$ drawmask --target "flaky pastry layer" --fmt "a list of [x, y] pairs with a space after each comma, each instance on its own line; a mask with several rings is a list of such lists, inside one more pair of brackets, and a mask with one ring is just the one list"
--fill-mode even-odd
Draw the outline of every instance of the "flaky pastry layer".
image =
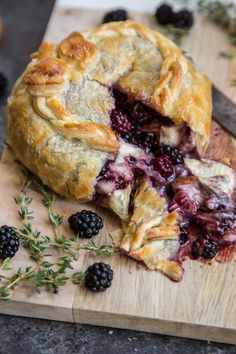
[[209, 143], [211, 116], [211, 86], [208, 78], [196, 70], [194, 66], [172, 42], [159, 33], [151, 30], [134, 21], [110, 23], [82, 33], [74, 32], [57, 44], [43, 42], [38, 51], [32, 55], [32, 60], [16, 84], [8, 101], [7, 118], [7, 127], [9, 142], [17, 158], [54, 190], [62, 195], [82, 200], [93, 200], [96, 178], [108, 157], [113, 158], [119, 149], [119, 143], [115, 134], [110, 127], [110, 113], [115, 104], [109, 88], [115, 86], [128, 95], [141, 101], [172, 120], [178, 125], [184, 122], [192, 129], [194, 141], [199, 151], [204, 151]]

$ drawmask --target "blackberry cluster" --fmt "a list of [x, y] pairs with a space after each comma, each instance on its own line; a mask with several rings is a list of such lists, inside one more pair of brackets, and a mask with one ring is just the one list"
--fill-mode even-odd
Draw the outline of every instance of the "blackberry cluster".
[[100, 229], [104, 226], [103, 225], [102, 218], [99, 216], [94, 212], [88, 210], [84, 210], [81, 212], [79, 212], [72, 215], [68, 218], [69, 225], [72, 231], [81, 238], [84, 238], [89, 239], [98, 234]]
[[126, 10], [122, 9], [117, 9], [112, 11], [111, 11], [105, 14], [104, 18], [103, 19], [102, 23], [106, 23], [120, 21], [126, 21], [128, 18], [128, 14]]
[[19, 245], [19, 238], [18, 238], [14, 229], [6, 225], [4, 225], [0, 227], [0, 258], [3, 259], [7, 258], [8, 257], [13, 257], [16, 253], [18, 251]]
[[0, 72], [0, 92], [4, 91], [6, 89], [8, 82], [8, 81], [4, 74]]
[[194, 241], [192, 245], [191, 252], [192, 250], [192, 255], [194, 258], [198, 258], [202, 257], [206, 259], [212, 259], [216, 256], [219, 251], [219, 247], [217, 242], [215, 238], [210, 236], [211, 235], [208, 235], [204, 237], [206, 238], [201, 238]]
[[85, 285], [88, 290], [95, 292], [100, 292], [104, 291], [111, 286], [112, 281], [113, 277], [113, 271], [110, 266], [111, 265], [107, 264], [101, 262], [99, 263], [95, 263], [92, 265], [88, 267], [85, 278]]
[[192, 12], [186, 9], [183, 9], [177, 12], [173, 11], [172, 7], [166, 4], [162, 4], [161, 6], [156, 9], [155, 15], [157, 22], [161, 25], [166, 25], [170, 24], [177, 28], [186, 29], [190, 29], [192, 26], [194, 22], [194, 18]]
[[174, 148], [167, 145], [162, 145], [156, 150], [156, 154], [157, 156], [162, 155], [168, 155], [171, 159], [173, 164], [176, 165], [182, 164], [184, 163], [183, 156], [179, 151], [177, 148]]

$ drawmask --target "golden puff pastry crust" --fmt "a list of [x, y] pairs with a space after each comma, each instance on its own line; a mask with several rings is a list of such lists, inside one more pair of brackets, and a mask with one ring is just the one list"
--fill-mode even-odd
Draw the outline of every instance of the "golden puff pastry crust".
[[120, 249], [133, 258], [144, 263], [150, 270], [159, 270], [171, 279], [178, 282], [182, 279], [183, 269], [177, 258], [178, 252], [180, 247], [179, 238], [178, 213], [174, 211], [168, 214], [167, 209], [166, 201], [152, 185], [148, 179], [143, 179], [138, 188], [134, 200], [134, 210], [128, 226], [124, 228], [124, 237], [121, 242]]
[[[105, 24], [95, 29], [80, 33], [74, 32], [57, 44], [43, 42], [38, 51], [32, 55], [32, 60], [16, 84], [8, 101], [7, 116], [7, 127], [9, 142], [16, 157], [55, 191], [61, 195], [87, 201], [93, 199], [98, 176], [107, 159], [114, 159], [119, 152], [120, 142], [111, 128], [110, 113], [114, 106], [114, 100], [110, 88], [114, 86], [134, 99], [141, 101], [164, 116], [168, 116], [177, 126], [186, 123], [192, 130], [194, 142], [199, 151], [205, 151], [209, 142], [211, 115], [211, 87], [209, 79], [198, 71], [172, 42], [157, 32], [153, 31], [134, 21]], [[128, 212], [129, 194], [126, 194], [120, 206], [114, 205], [114, 200], [110, 204], [114, 210], [121, 208], [120, 215]], [[147, 237], [152, 237], [153, 232]]]

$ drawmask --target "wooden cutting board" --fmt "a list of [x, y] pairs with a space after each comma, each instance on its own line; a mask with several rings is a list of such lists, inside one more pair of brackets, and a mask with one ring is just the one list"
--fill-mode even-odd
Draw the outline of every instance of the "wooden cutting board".
[[[174, 283], [159, 273], [150, 271], [125, 256], [118, 253], [110, 259], [92, 256], [82, 252], [79, 260], [74, 266], [74, 271], [86, 270], [87, 266], [97, 260], [104, 260], [111, 264], [115, 275], [112, 287], [104, 293], [94, 295], [87, 291], [83, 287], [67, 286], [56, 295], [44, 292], [40, 295], [32, 293], [30, 286], [19, 286], [13, 292], [11, 301], [0, 304], [0, 313], [50, 319], [140, 330], [236, 344], [236, 265], [235, 261], [223, 264], [215, 263], [210, 266], [191, 261], [186, 261], [184, 278], [181, 283]], [[220, 30], [203, 19], [199, 18], [190, 36], [186, 41], [185, 46], [192, 51], [195, 61], [212, 77], [214, 81], [229, 97], [236, 100], [236, 91], [229, 86], [229, 78], [233, 72], [233, 63], [219, 59], [217, 55], [218, 51], [227, 46], [227, 36]], [[19, 196], [21, 172], [9, 150], [5, 149], [0, 166], [0, 198], [1, 202], [0, 217], [0, 225], [5, 224], [20, 226], [16, 205], [13, 198]], [[59, 40], [71, 31], [95, 26], [99, 23], [102, 16], [102, 11], [97, 11], [59, 8], [55, 7], [46, 35], [46, 39]], [[65, 221], [62, 226], [62, 230], [68, 237], [72, 236], [66, 222], [69, 215], [83, 208], [88, 208], [96, 210], [103, 216], [105, 227], [95, 240], [96, 244], [112, 243], [109, 236], [111, 231], [120, 228], [119, 220], [110, 212], [91, 205], [85, 205], [67, 201], [58, 197], [55, 205], [56, 211], [65, 216]], [[212, 141], [208, 153], [208, 157], [231, 157], [236, 168], [235, 141], [215, 124], [212, 133]], [[53, 234], [47, 218], [47, 213], [40, 201], [41, 197], [35, 192], [30, 192], [33, 199], [33, 208], [36, 214], [32, 224], [53, 238]], [[21, 248], [12, 262], [14, 270], [33, 264], [25, 250]], [[132, 13], [133, 17], [150, 26], [156, 28], [151, 16], [147, 14]]]

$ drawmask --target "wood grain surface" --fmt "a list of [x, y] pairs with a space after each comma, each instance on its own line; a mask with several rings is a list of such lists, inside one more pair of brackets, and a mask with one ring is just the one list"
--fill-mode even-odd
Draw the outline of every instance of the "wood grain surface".
[[[96, 258], [96, 260], [104, 260], [111, 264], [115, 274], [114, 281], [112, 287], [104, 293], [94, 295], [81, 287], [70, 286], [65, 288], [57, 295], [49, 294], [44, 292], [40, 295], [33, 294], [30, 288], [24, 286], [15, 289], [11, 302], [0, 304], [0, 312], [25, 316], [46, 318], [64, 321], [69, 321], [134, 329], [236, 344], [236, 265], [235, 261], [223, 264], [215, 263], [210, 266], [197, 262], [186, 261], [184, 265], [185, 271], [184, 278], [181, 283], [174, 283], [159, 273], [146, 270], [143, 266], [123, 255], [117, 253], [112, 259]], [[200, 18], [185, 44], [186, 48], [191, 49], [195, 60], [213, 79], [217, 86], [236, 101], [236, 92], [229, 85], [229, 78], [233, 71], [233, 64], [218, 58], [217, 52], [227, 46], [227, 37], [223, 32], [207, 22], [206, 26], [201, 25], [207, 20]], [[0, 213], [0, 224], [7, 223], [18, 227], [20, 222], [13, 198], [19, 194], [20, 186], [20, 170], [9, 150], [5, 148], [0, 167], [0, 177], [1, 185], [5, 187], [0, 189], [1, 206]], [[73, 30], [79, 30], [97, 25], [102, 17], [102, 12], [93, 12], [89, 10], [71, 10], [55, 8], [46, 35], [46, 39], [58, 40]], [[64, 232], [68, 237], [72, 237], [66, 221], [69, 215], [85, 207], [98, 211], [103, 217], [105, 226], [95, 241], [99, 244], [111, 242], [109, 234], [120, 227], [119, 220], [110, 212], [96, 207], [91, 204], [87, 205], [70, 202], [58, 197], [56, 203], [56, 210], [66, 217], [62, 227]], [[231, 157], [236, 168], [235, 141], [214, 123], [212, 131], [212, 139], [207, 155], [214, 158]], [[47, 213], [40, 201], [40, 197], [37, 193], [31, 192], [34, 199], [33, 206], [36, 218], [32, 224], [53, 237], [47, 218]], [[95, 258], [82, 252], [79, 261], [74, 265], [75, 271], [86, 270], [87, 266], [94, 262]], [[21, 249], [16, 256], [13, 263], [15, 268], [28, 266], [31, 262], [25, 250]], [[156, 29], [156, 26], [149, 15], [133, 14], [136, 18]]]

